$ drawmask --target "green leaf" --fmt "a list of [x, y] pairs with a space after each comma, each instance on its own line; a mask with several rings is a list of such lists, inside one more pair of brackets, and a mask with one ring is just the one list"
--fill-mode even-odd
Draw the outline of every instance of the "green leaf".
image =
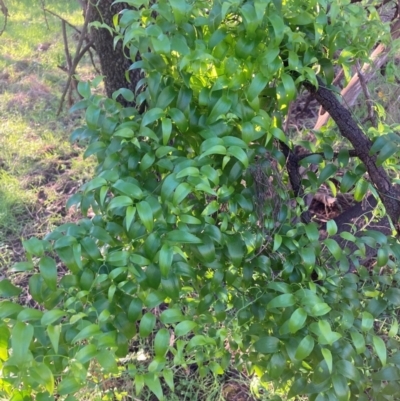
[[165, 328], [161, 328], [157, 333], [154, 340], [154, 351], [156, 356], [160, 357], [164, 357], [168, 350], [170, 342], [170, 335], [169, 331]]
[[187, 131], [188, 125], [188, 121], [184, 113], [180, 110], [176, 108], [171, 108], [169, 111], [170, 116], [172, 120], [178, 128], [182, 133]]
[[172, 247], [167, 244], [164, 244], [161, 248], [159, 256], [159, 262], [161, 274], [161, 276], [165, 278], [168, 277], [171, 267], [174, 254]]
[[164, 324], [170, 324], [183, 321], [184, 317], [181, 310], [179, 309], [174, 308], [170, 308], [163, 311], [160, 317], [161, 322]]
[[326, 224], [326, 228], [329, 235], [332, 236], [336, 234], [338, 229], [335, 221], [333, 220], [328, 220]]
[[340, 259], [342, 255], [342, 251], [340, 247], [336, 241], [330, 238], [326, 239], [323, 242], [327, 247], [336, 260], [340, 260]]
[[283, 38], [284, 34], [285, 25], [283, 21], [282, 17], [277, 14], [273, 13], [275, 14], [271, 14], [268, 18], [272, 24], [275, 36], [273, 43], [276, 48], [281, 42]]
[[358, 180], [355, 188], [354, 197], [355, 201], [360, 202], [363, 200], [368, 190], [369, 186], [369, 182], [367, 181], [363, 178], [362, 178]]
[[296, 87], [292, 77], [289, 75], [284, 73], [281, 75], [281, 79], [284, 87], [286, 100], [288, 102], [295, 98], [296, 94]]
[[131, 322], [136, 322], [141, 317], [142, 313], [143, 305], [142, 301], [138, 298], [134, 298], [131, 302], [128, 308], [127, 314], [128, 318]]
[[143, 193], [141, 189], [136, 185], [130, 182], [129, 182], [119, 179], [111, 186], [116, 189], [122, 194], [132, 198], [140, 200], [143, 196]]
[[20, 322], [16, 322], [12, 330], [11, 335], [11, 340], [12, 356], [14, 364], [18, 365], [26, 363], [27, 359], [30, 354], [29, 348], [32, 340], [33, 339], [34, 329], [32, 325]]
[[216, 103], [211, 111], [207, 120], [207, 123], [210, 124], [216, 122], [221, 115], [225, 115], [230, 110], [232, 103], [232, 101], [227, 95], [223, 95]]
[[295, 354], [295, 358], [298, 360], [302, 360], [309, 356], [312, 351], [314, 347], [314, 339], [309, 335], [308, 335], [302, 339], [297, 348]]
[[342, 375], [338, 374], [334, 374], [332, 377], [332, 382], [335, 393], [338, 401], [348, 401], [349, 399], [349, 394], [350, 390], [347, 384], [347, 381]]
[[47, 391], [51, 394], [53, 394], [54, 390], [54, 379], [52, 371], [49, 368], [45, 363], [35, 363], [30, 370], [30, 373], [34, 380], [43, 385]]
[[9, 298], [18, 296], [21, 292], [22, 290], [19, 288], [13, 285], [9, 279], [4, 279], [0, 281], [0, 297], [5, 298]]
[[138, 214], [143, 224], [146, 228], [148, 232], [152, 232], [153, 228], [154, 220], [152, 209], [150, 205], [147, 201], [143, 201], [137, 204], [137, 208]]
[[[174, 206], [177, 206], [182, 203], [182, 202], [186, 197], [189, 193], [193, 192], [193, 190], [192, 186], [185, 182], [179, 184], [174, 193], [173, 199], [172, 203], [173, 201]], [[177, 178], [179, 178], [178, 176], [177, 174]]]
[[64, 395], [73, 394], [80, 390], [80, 389], [86, 385], [86, 383], [81, 383], [83, 382], [78, 381], [78, 379], [72, 376], [68, 376], [63, 378], [61, 382], [57, 387], [57, 393], [60, 395]]
[[280, 247], [282, 243], [282, 236], [276, 233], [274, 235], [273, 252], [276, 252]]
[[175, 98], [177, 95], [176, 91], [174, 90], [173, 86], [166, 86], [161, 92], [158, 96], [157, 98], [156, 107], [163, 109], [166, 109]]
[[98, 352], [98, 351], [97, 347], [93, 344], [89, 344], [87, 345], [86, 345], [76, 353], [75, 357], [80, 363], [84, 364], [90, 361], [95, 357], [97, 356]]
[[311, 309], [310, 315], [314, 317], [321, 316], [322, 316], [330, 312], [331, 308], [328, 304], [324, 303], [317, 303], [313, 305]]
[[59, 309], [55, 309], [50, 311], [45, 312], [41, 319], [41, 323], [43, 326], [47, 326], [52, 324], [58, 320], [66, 315], [66, 312]]
[[118, 373], [118, 367], [115, 356], [111, 351], [107, 350], [102, 350], [97, 352], [96, 357], [97, 360], [100, 365], [104, 370], [107, 373]]
[[270, 80], [263, 75], [263, 74], [259, 73], [254, 76], [254, 77], [247, 91], [247, 97], [250, 102], [252, 102], [264, 89]]
[[390, 288], [385, 292], [385, 296], [386, 296], [390, 303], [394, 304], [396, 306], [400, 306], [400, 289], [398, 288], [392, 288], [394, 287]]
[[72, 343], [75, 343], [82, 340], [85, 340], [96, 335], [101, 333], [99, 326], [96, 324], [89, 324], [89, 325], [85, 327], [73, 338]]
[[329, 178], [337, 171], [337, 167], [335, 165], [331, 164], [327, 164], [322, 170], [318, 178], [318, 184], [319, 186], [323, 183]]
[[244, 168], [246, 168], [249, 166], [249, 162], [248, 157], [245, 151], [241, 148], [237, 146], [230, 146], [227, 150], [227, 155], [232, 156], [233, 156], [237, 159], [243, 164]]
[[148, 312], [143, 315], [143, 316], [140, 322], [139, 329], [139, 333], [142, 338], [144, 338], [148, 337], [153, 330], [155, 326], [156, 320], [156, 318], [152, 313]]
[[296, 299], [294, 295], [292, 294], [282, 294], [272, 299], [267, 305], [267, 309], [281, 308], [285, 308], [291, 306], [292, 306], [296, 303]]
[[322, 348], [321, 346], [321, 351], [328, 368], [329, 371], [332, 375], [332, 365], [333, 367], [332, 359], [332, 355], [330, 350], [326, 348]]
[[21, 305], [14, 303], [10, 301], [2, 301], [4, 302], [0, 302], [0, 318], [3, 319], [9, 317], [14, 318], [20, 313], [23, 308]]
[[47, 327], [47, 333], [49, 337], [51, 343], [55, 353], [57, 354], [58, 353], [59, 341], [61, 333], [61, 325], [53, 326], [51, 325]]
[[181, 322], [175, 327], [175, 335], [179, 337], [180, 336], [184, 336], [192, 331], [193, 331], [193, 329], [197, 327], [197, 324], [193, 321], [187, 320], [185, 320]]
[[392, 143], [387, 143], [380, 151], [378, 155], [376, 160], [377, 166], [381, 166], [384, 162], [385, 161], [397, 152], [398, 152], [398, 146], [396, 146]]
[[22, 242], [24, 249], [30, 254], [35, 256], [40, 257], [43, 255], [44, 249], [43, 242], [34, 237]]
[[358, 369], [350, 362], [346, 360], [342, 359], [338, 361], [337, 362], [335, 366], [338, 372], [345, 377], [349, 379], [354, 381], [356, 383], [360, 382], [362, 379], [361, 375]]
[[155, 154], [151, 152], [152, 153], [146, 153], [143, 157], [140, 162], [140, 169], [142, 172], [147, 170], [148, 169], [154, 164], [155, 160]]
[[355, 174], [351, 172], [347, 171], [344, 175], [341, 180], [340, 191], [343, 193], [347, 193], [354, 185], [358, 179], [358, 176]]
[[387, 263], [389, 259], [389, 252], [387, 247], [382, 247], [378, 249], [377, 256], [377, 263], [378, 267], [381, 267], [386, 266]]
[[313, 222], [306, 225], [305, 224], [305, 228], [306, 234], [310, 241], [317, 241], [319, 238], [320, 234], [316, 223]]
[[254, 347], [256, 351], [261, 353], [264, 354], [274, 353], [278, 351], [279, 349], [279, 339], [275, 337], [271, 336], [264, 336], [255, 342]]
[[168, 232], [165, 237], [167, 241], [168, 241], [172, 243], [185, 244], [183, 243], [192, 244], [198, 244], [202, 243], [202, 240], [190, 233], [186, 231], [178, 230], [173, 230], [175, 231]]
[[131, 198], [127, 196], [117, 196], [111, 200], [108, 206], [108, 210], [111, 210], [117, 208], [131, 206], [133, 205], [133, 202]]
[[135, 135], [134, 131], [130, 128], [126, 127], [116, 131], [113, 135], [117, 137], [125, 138], [126, 139], [130, 139], [134, 137]]
[[388, 334], [389, 336], [389, 337], [393, 338], [393, 337], [397, 336], [398, 332], [399, 326], [398, 322], [396, 318], [394, 318], [393, 322]]
[[153, 373], [148, 373], [144, 375], [144, 382], [147, 387], [154, 393], [156, 397], [160, 400], [164, 399], [161, 385], [159, 377]]
[[165, 381], [168, 386], [173, 393], [175, 392], [174, 381], [174, 374], [172, 369], [169, 370], [165, 369], [164, 369], [162, 373]]
[[143, 127], [148, 125], [152, 123], [160, 118], [164, 116], [164, 114], [165, 114], [163, 109], [155, 107], [150, 109], [143, 115], [142, 124]]
[[316, 257], [315, 254], [315, 249], [311, 247], [305, 247], [300, 249], [300, 254], [304, 262], [305, 266], [315, 266]]
[[387, 352], [385, 342], [379, 337], [375, 335], [373, 335], [372, 339], [374, 348], [382, 364], [382, 366], [385, 366], [386, 365], [387, 357]]
[[372, 330], [374, 322], [374, 318], [372, 314], [366, 311], [362, 312], [362, 318], [361, 327], [363, 331], [367, 332], [371, 330]]
[[23, 262], [18, 262], [13, 265], [12, 266], [10, 270], [12, 272], [21, 272], [33, 270], [34, 266], [35, 265], [31, 262], [27, 261]]
[[171, 136], [172, 130], [172, 123], [171, 119], [167, 118], [163, 118], [161, 119], [162, 123], [162, 135], [163, 145], [167, 145], [169, 142]]
[[56, 290], [57, 286], [57, 267], [55, 262], [54, 259], [53, 259], [49, 257], [45, 256], [40, 259], [39, 266], [40, 273], [48, 287], [52, 290]]
[[217, 154], [226, 155], [227, 151], [226, 147], [221, 145], [216, 145], [211, 147], [200, 155], [199, 159], [201, 159], [205, 157], [210, 155]]
[[18, 314], [17, 319], [18, 320], [22, 322], [39, 320], [43, 317], [43, 312], [40, 310], [32, 308], [26, 308], [22, 309], [20, 313]]
[[299, 330], [303, 327], [305, 323], [307, 318], [307, 314], [303, 308], [297, 308], [292, 314], [289, 320], [289, 329], [292, 334], [296, 333]]

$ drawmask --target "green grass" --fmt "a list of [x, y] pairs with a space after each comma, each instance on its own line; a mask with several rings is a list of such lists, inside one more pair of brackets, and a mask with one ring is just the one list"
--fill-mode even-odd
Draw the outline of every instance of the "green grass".
[[[80, 125], [80, 116], [67, 114], [68, 105], [64, 105], [64, 110], [60, 116], [56, 115], [61, 95], [68, 75], [57, 67], [65, 63], [65, 59], [60, 20], [47, 13], [48, 28], [39, 1], [22, 0], [11, 0], [6, 3], [10, 14], [6, 30], [0, 41], [0, 273], [6, 274], [6, 269], [22, 257], [21, 240], [32, 235], [42, 236], [56, 224], [67, 218], [63, 205], [73, 190], [89, 177], [92, 161], [82, 161], [81, 150], [69, 143], [69, 135], [75, 127]], [[46, 0], [46, 7], [69, 21], [78, 27], [82, 24], [82, 13], [77, 2]], [[73, 37], [74, 31], [69, 28], [68, 33], [72, 54], [76, 43]], [[91, 73], [91, 66], [85, 62], [79, 72], [83, 75]], [[39, 51], [39, 46], [44, 43], [51, 44], [47, 51]]]

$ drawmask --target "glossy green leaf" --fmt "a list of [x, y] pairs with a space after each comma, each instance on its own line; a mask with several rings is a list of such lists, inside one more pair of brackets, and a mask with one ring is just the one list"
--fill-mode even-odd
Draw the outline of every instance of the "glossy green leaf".
[[55, 325], [57, 326], [49, 325], [46, 330], [50, 340], [52, 346], [55, 353], [58, 353], [59, 342], [61, 333], [61, 325]]
[[308, 335], [302, 339], [297, 348], [295, 354], [295, 358], [298, 360], [302, 360], [309, 356], [312, 351], [314, 347], [314, 339], [309, 335]]
[[154, 223], [153, 211], [150, 205], [147, 201], [143, 201], [139, 203], [138, 203], [136, 207], [137, 207], [137, 211], [140, 218], [143, 224], [149, 232], [152, 232]]
[[348, 386], [347, 381], [342, 375], [338, 374], [334, 374], [332, 377], [332, 382], [335, 393], [336, 396], [338, 401], [347, 401], [349, 398], [349, 391], [350, 391]]
[[59, 309], [55, 309], [50, 311], [45, 312], [41, 319], [41, 324], [45, 326], [52, 324], [66, 315], [65, 311], [63, 311]]
[[182, 321], [175, 327], [175, 332], [176, 336], [184, 336], [193, 330], [197, 325], [194, 321], [186, 320]]
[[333, 360], [331, 351], [327, 348], [321, 348], [321, 352], [327, 365], [329, 372], [332, 373], [333, 362], [332, 362]]
[[0, 297], [3, 298], [9, 298], [18, 296], [21, 292], [22, 290], [18, 287], [14, 286], [9, 279], [2, 279], [0, 282]]
[[302, 308], [297, 308], [292, 314], [289, 320], [289, 329], [292, 334], [296, 333], [299, 330], [303, 327], [305, 323], [307, 318], [307, 314], [305, 310]]
[[338, 229], [335, 221], [333, 220], [328, 220], [326, 224], [326, 229], [329, 235], [332, 236], [336, 234]]
[[382, 338], [375, 335], [372, 338], [374, 348], [382, 364], [382, 366], [385, 366], [386, 365], [387, 357], [387, 352], [385, 343]]
[[362, 319], [361, 326], [362, 330], [366, 332], [370, 331], [373, 327], [374, 322], [374, 318], [372, 314], [366, 311], [362, 312]]
[[264, 354], [274, 353], [278, 351], [279, 347], [279, 339], [275, 337], [271, 336], [265, 336], [263, 337], [262, 337], [254, 343], [254, 347], [256, 351], [261, 353]]
[[135, 322], [141, 317], [142, 313], [143, 304], [141, 300], [137, 298], [131, 300], [127, 313], [128, 318], [131, 322]]
[[99, 326], [96, 324], [90, 324], [84, 328], [73, 338], [72, 343], [75, 343], [79, 341], [85, 340], [98, 334], [101, 333]]
[[168, 232], [165, 237], [168, 241], [172, 243], [185, 244], [185, 243], [190, 244], [198, 244], [202, 243], [202, 240], [190, 233], [185, 231], [179, 230], [173, 230], [175, 231]]
[[12, 356], [13, 360], [16, 365], [21, 365], [25, 363], [30, 353], [29, 350], [30, 344], [33, 338], [34, 330], [32, 325], [21, 322], [16, 322], [11, 332], [11, 340]]
[[108, 350], [102, 350], [97, 352], [96, 357], [97, 360], [100, 365], [104, 371], [104, 372], [109, 373], [118, 373], [118, 368], [115, 355], [110, 351]]
[[161, 357], [165, 356], [170, 344], [170, 335], [169, 331], [165, 328], [161, 328], [157, 333], [154, 340], [154, 351], [156, 356], [161, 356]]
[[156, 320], [156, 318], [152, 313], [148, 312], [143, 315], [143, 316], [140, 322], [139, 329], [139, 333], [142, 338], [148, 337], [153, 330], [155, 326]]
[[158, 376], [153, 373], [148, 373], [144, 375], [144, 382], [145, 384], [158, 399], [161, 400], [163, 399], [163, 393], [160, 380]]
[[291, 306], [292, 306], [296, 303], [296, 299], [294, 295], [292, 294], [281, 294], [283, 295], [279, 295], [274, 298], [267, 304], [267, 308], [269, 309], [280, 308], [285, 308]]
[[216, 103], [212, 109], [208, 117], [207, 122], [210, 124], [217, 121], [217, 120], [220, 116], [224, 115], [230, 110], [232, 103], [232, 102], [231, 98], [226, 95], [223, 95]]
[[55, 290], [57, 286], [57, 267], [55, 262], [54, 259], [53, 259], [49, 257], [45, 256], [40, 259], [39, 266], [40, 273], [48, 287], [53, 290]]
[[130, 182], [129, 182], [119, 179], [113, 184], [113, 188], [117, 189], [120, 193], [129, 197], [140, 200], [143, 196], [143, 193], [141, 189], [136, 185]]
[[80, 363], [84, 364], [90, 361], [95, 357], [98, 355], [98, 351], [97, 347], [93, 344], [90, 344], [86, 345], [78, 351], [75, 357]]
[[361, 202], [364, 198], [367, 192], [369, 187], [369, 182], [362, 178], [357, 181], [354, 193], [354, 198], [357, 202]]
[[336, 260], [340, 260], [340, 259], [342, 255], [342, 251], [340, 247], [337, 242], [333, 239], [327, 238], [329, 239], [325, 239], [323, 242], [327, 247]]

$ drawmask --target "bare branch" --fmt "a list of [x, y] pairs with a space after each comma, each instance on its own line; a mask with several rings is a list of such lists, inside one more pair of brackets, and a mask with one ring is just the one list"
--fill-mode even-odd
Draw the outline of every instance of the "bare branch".
[[68, 92], [76, 69], [79, 62], [85, 53], [93, 44], [92, 42], [88, 42], [82, 50], [82, 46], [85, 39], [87, 33], [90, 16], [90, 2], [88, 2], [85, 12], [85, 16], [84, 23], [77, 46], [75, 56], [73, 61], [71, 67], [68, 72], [68, 80], [61, 98], [59, 107], [56, 115], [60, 114], [66, 96]]
[[0, 0], [0, 8], [1, 12], [4, 16], [5, 19], [4, 22], [3, 26], [0, 32], [0, 36], [3, 34], [6, 28], [9, 14], [6, 5], [5, 5], [3, 0]]

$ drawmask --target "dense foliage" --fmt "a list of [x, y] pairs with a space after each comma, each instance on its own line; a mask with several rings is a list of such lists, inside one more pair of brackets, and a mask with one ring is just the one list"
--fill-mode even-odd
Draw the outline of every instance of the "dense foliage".
[[[11, 399], [53, 400], [54, 393], [75, 401], [74, 394], [87, 384], [87, 374], [95, 363], [107, 374], [128, 374], [134, 380], [138, 394], [145, 385], [161, 400], [163, 389], [175, 388], [171, 367], [197, 364], [200, 374], [223, 374], [231, 366], [257, 375], [276, 392], [274, 398], [307, 395], [310, 400], [391, 400], [400, 390], [400, 360], [397, 309], [400, 303], [398, 262], [400, 247], [394, 239], [369, 230], [362, 238], [343, 231], [341, 238], [357, 244], [358, 250], [350, 255], [333, 237], [338, 230], [333, 220], [327, 224], [328, 238], [322, 240], [316, 223], [303, 223], [304, 200], [291, 192], [282, 145], [293, 146], [281, 123], [303, 83], [330, 85], [335, 64], [342, 66], [348, 75], [354, 59], [365, 59], [374, 43], [388, 32], [374, 9], [344, 1], [239, 1], [161, 0], [152, 5], [141, 0], [123, 1], [137, 8], [115, 17], [115, 32], [135, 61], [138, 51], [142, 57], [130, 67], [144, 72], [135, 94], [126, 89], [115, 93], [146, 107], [143, 114], [91, 92], [99, 81], [78, 84], [83, 99], [74, 109], [86, 108], [86, 125], [73, 133], [71, 139], [89, 143], [85, 155], [98, 157], [96, 176], [71, 198], [68, 205], [79, 207], [85, 217], [77, 223], [64, 224], [42, 240], [33, 238], [24, 242], [28, 261], [13, 266], [14, 271], [30, 271], [29, 294], [42, 308], [23, 307], [11, 299], [0, 303], [0, 357], [2, 373], [0, 392]], [[302, 143], [312, 151], [323, 152], [303, 162], [319, 164], [319, 172], [309, 171], [303, 181], [305, 194], [314, 192], [340, 168], [347, 170], [341, 189], [348, 192], [355, 184], [356, 197], [361, 200], [372, 187], [364, 177], [365, 168], [344, 150], [336, 160], [332, 152], [338, 150], [338, 133], [330, 129], [313, 144]], [[154, 339], [153, 355], [148, 365], [130, 359], [130, 342], [149, 337]], [[376, 264], [369, 270], [358, 263], [367, 245], [379, 248]], [[1, 296], [16, 297], [21, 290], [5, 279], [0, 284]], [[383, 135], [387, 126], [369, 131], [370, 137]], [[58, 280], [61, 265], [68, 271]], [[358, 271], [349, 271], [352, 262]]]

